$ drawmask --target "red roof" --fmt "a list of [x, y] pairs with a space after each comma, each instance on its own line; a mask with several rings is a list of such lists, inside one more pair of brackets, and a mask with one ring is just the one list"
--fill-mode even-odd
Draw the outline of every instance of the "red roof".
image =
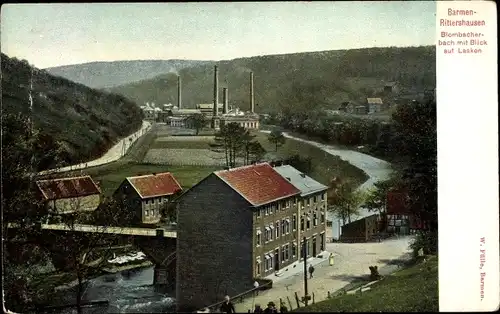
[[171, 195], [183, 190], [180, 185], [170, 172], [166, 172], [164, 173], [152, 174], [141, 176], [131, 177], [127, 177], [128, 181], [137, 192], [142, 199], [147, 198], [159, 196]]
[[409, 206], [408, 207], [407, 197], [407, 193], [403, 191], [391, 191], [387, 193], [387, 214], [410, 214], [412, 213]]
[[245, 166], [228, 170], [217, 171], [215, 174], [254, 206], [258, 206], [280, 199], [292, 196], [301, 192], [287, 180], [283, 177], [267, 163], [261, 163], [259, 164]]
[[60, 178], [56, 179], [42, 180], [35, 181], [39, 190], [42, 194], [45, 200], [51, 200], [69, 198], [82, 197], [101, 193], [100, 189], [95, 183], [90, 176], [81, 176], [83, 177]]

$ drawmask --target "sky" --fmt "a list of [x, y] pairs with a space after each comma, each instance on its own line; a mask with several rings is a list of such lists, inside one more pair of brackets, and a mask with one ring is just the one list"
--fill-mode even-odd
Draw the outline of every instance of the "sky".
[[25, 59], [39, 68], [99, 61], [173, 59], [222, 60], [253, 56], [302, 52], [372, 47], [434, 45], [436, 40], [436, 3], [432, 1], [400, 1], [362, 2], [358, 1], [324, 2], [310, 2], [306, 2], [154, 3], [30, 4], [7, 4], [1, 6], [1, 51], [10, 57]]

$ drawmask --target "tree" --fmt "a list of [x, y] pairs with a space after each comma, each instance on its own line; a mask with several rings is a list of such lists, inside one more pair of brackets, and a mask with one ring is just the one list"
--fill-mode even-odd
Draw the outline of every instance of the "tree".
[[[30, 240], [40, 238], [41, 234], [40, 223], [46, 220], [48, 213], [37, 192], [34, 183], [38, 171], [59, 166], [60, 145], [49, 136], [40, 132], [34, 125], [28, 116], [21, 114], [2, 113], [2, 166], [1, 203], [3, 214], [2, 219], [2, 244], [5, 251], [3, 256], [5, 296], [9, 307], [22, 312], [34, 296], [28, 293], [27, 283], [35, 277], [35, 270], [32, 266], [46, 258], [38, 245]], [[8, 228], [8, 224], [15, 224], [18, 228], [12, 229]]]
[[437, 250], [437, 234], [438, 228], [437, 205], [437, 139], [436, 116], [436, 104], [433, 100], [425, 103], [414, 102], [408, 105], [399, 107], [394, 113], [392, 118], [394, 125], [395, 136], [397, 140], [394, 145], [401, 157], [399, 160], [402, 166], [401, 176], [402, 180], [402, 186], [408, 191], [409, 205], [414, 214], [421, 218], [427, 227], [426, 232], [431, 240], [425, 249], [434, 252]]
[[277, 130], [273, 130], [269, 135], [268, 138], [269, 142], [273, 143], [275, 145], [276, 151], [276, 152], [278, 151], [278, 147], [283, 145], [286, 141], [286, 139], [281, 131]]
[[352, 217], [358, 215], [360, 206], [363, 202], [364, 198], [364, 193], [358, 190], [353, 190], [351, 185], [347, 182], [343, 182], [333, 179], [330, 185], [330, 188], [328, 192], [328, 204], [330, 205], [329, 210], [335, 214], [342, 220], [343, 224], [346, 224], [347, 222], [351, 223]]
[[379, 181], [374, 184], [374, 187], [369, 190], [366, 195], [364, 202], [362, 206], [370, 211], [378, 211], [379, 215], [382, 215], [386, 210], [386, 202], [387, 194], [392, 186], [392, 183], [389, 179], [384, 181]]
[[243, 139], [247, 137], [245, 128], [236, 123], [230, 123], [221, 127], [220, 131], [215, 134], [215, 143], [213, 146], [213, 150], [217, 152], [224, 151], [226, 160], [226, 166], [232, 168], [236, 167], [236, 159], [241, 153], [243, 146]]
[[[100, 225], [96, 225], [93, 232], [79, 232], [79, 224], [84, 223], [92, 223], [92, 217], [97, 217], [96, 212], [89, 214], [83, 207], [83, 202], [76, 198], [74, 201], [66, 203], [70, 207], [71, 213], [61, 215], [63, 224], [72, 236], [63, 236], [65, 244], [57, 246], [63, 249], [57, 253], [67, 255], [67, 269], [71, 270], [76, 278], [77, 282], [77, 287], [75, 296], [76, 302], [77, 312], [81, 314], [83, 309], [82, 304], [82, 299], [84, 291], [84, 280], [96, 274], [98, 274], [107, 263], [108, 258], [112, 256], [113, 247], [119, 240], [119, 236], [114, 236], [108, 232], [110, 228], [114, 228], [118, 230], [121, 227], [117, 227], [123, 219], [123, 215], [129, 215], [129, 220], [133, 215], [133, 211], [120, 208], [122, 204], [112, 199], [107, 199], [102, 202], [97, 210], [99, 218]], [[115, 215], [118, 211], [119, 215]], [[106, 221], [102, 221], [103, 217]]]
[[192, 128], [196, 130], [196, 135], [198, 135], [200, 130], [202, 130], [205, 126], [207, 122], [205, 115], [204, 115], [200, 113], [196, 113], [186, 118], [186, 123]]
[[262, 160], [266, 153], [266, 151], [258, 141], [253, 141], [249, 143], [249, 147], [248, 148], [250, 157], [249, 158], [250, 163], [260, 162]]

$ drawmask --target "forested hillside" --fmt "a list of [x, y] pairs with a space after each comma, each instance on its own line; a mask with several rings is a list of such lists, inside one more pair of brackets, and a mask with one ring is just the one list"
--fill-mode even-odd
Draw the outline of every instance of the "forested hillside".
[[[56, 146], [61, 149], [59, 156], [65, 164], [69, 164], [86, 161], [100, 156], [111, 147], [117, 140], [139, 129], [142, 124], [143, 114], [136, 104], [122, 96], [94, 90], [81, 84], [75, 83], [63, 78], [50, 75], [45, 71], [30, 66], [26, 60], [21, 61], [2, 54], [1, 59], [2, 87], [2, 116], [5, 122], [8, 115], [21, 113], [23, 116], [31, 118], [34, 124], [34, 128], [42, 137], [47, 144], [42, 145], [39, 149], [48, 151]], [[8, 132], [16, 133], [11, 128]], [[3, 139], [7, 134], [2, 134]], [[19, 128], [25, 127], [19, 124]], [[4, 142], [2, 146], [9, 144]]]
[[46, 70], [51, 74], [63, 77], [75, 82], [80, 83], [93, 88], [105, 88], [117, 86], [155, 77], [162, 74], [170, 72], [176, 72], [184, 68], [198, 65], [211, 63], [211, 61], [185, 60], [133, 60], [129, 61], [95, 62], [48, 68]]
[[[249, 105], [249, 72], [254, 71], [255, 100], [259, 112], [272, 112], [283, 106], [288, 107], [296, 105], [305, 109], [318, 105], [324, 108], [334, 108], [344, 101], [362, 101], [365, 97], [376, 96], [387, 82], [397, 81], [404, 93], [435, 87], [435, 46], [401, 48], [395, 47], [358, 49], [262, 56], [218, 62], [220, 88], [228, 86], [230, 104], [246, 109]], [[165, 74], [152, 79], [109, 89], [114, 92], [119, 93], [141, 104], [147, 101], [154, 101], [158, 103], [175, 103], [177, 96], [177, 83], [175, 74]], [[213, 75], [213, 63], [179, 70], [183, 83], [182, 96], [184, 107], [192, 107], [197, 103], [208, 103], [212, 101]]]

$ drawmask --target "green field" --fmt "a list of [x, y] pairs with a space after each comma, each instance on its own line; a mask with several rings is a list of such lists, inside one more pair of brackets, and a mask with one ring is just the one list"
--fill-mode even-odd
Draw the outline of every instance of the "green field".
[[194, 141], [188, 140], [190, 141], [156, 141], [151, 145], [150, 149], [175, 149], [173, 148], [180, 149], [210, 149], [210, 143], [206, 141]]
[[95, 181], [100, 183], [102, 191], [105, 196], [110, 196], [125, 178], [131, 176], [145, 175], [147, 174], [165, 172], [171, 172], [181, 185], [185, 189], [189, 188], [214, 171], [222, 169], [218, 167], [178, 166], [156, 165], [151, 164], [135, 163], [131, 162], [127, 163], [121, 162], [117, 162], [112, 164], [88, 169], [84, 172], [91, 176]]
[[438, 286], [438, 258], [434, 256], [424, 263], [422, 262], [388, 276], [371, 286], [371, 290], [350, 295], [345, 295], [294, 310], [293, 312], [437, 312], [439, 309]]
[[[161, 128], [154, 127], [151, 131], [136, 141], [125, 157], [118, 161], [105, 165], [89, 168], [81, 172], [66, 173], [58, 174], [61, 176], [88, 174], [99, 183], [105, 196], [110, 196], [126, 177], [170, 171], [176, 178], [184, 189], [189, 188], [211, 173], [223, 167], [217, 166], [167, 165], [150, 164], [143, 161], [145, 156], [150, 149], [169, 149], [209, 149], [208, 141], [191, 139], [158, 141], [158, 132], [163, 132]], [[285, 144], [276, 151], [274, 145], [267, 140], [268, 135], [260, 132], [254, 132], [256, 138], [266, 150], [270, 159], [281, 159], [297, 154], [303, 157], [311, 158], [313, 168], [309, 175], [323, 184], [327, 184], [333, 176], [338, 176], [351, 179], [353, 183], [357, 185], [362, 183], [367, 179], [367, 175], [362, 171], [336, 156], [331, 155], [314, 146], [298, 141], [287, 139]]]
[[354, 185], [359, 185], [366, 181], [369, 177], [363, 171], [353, 166], [339, 157], [329, 154], [318, 148], [309, 144], [295, 140], [287, 139], [284, 145], [278, 148], [278, 152], [275, 152], [275, 146], [267, 140], [268, 134], [260, 132], [255, 132], [256, 138], [270, 155], [271, 155], [278, 159], [281, 158], [285, 158], [297, 154], [303, 157], [311, 157], [313, 169], [309, 175], [318, 181], [324, 184], [328, 184], [333, 177], [337, 176], [343, 178], [349, 178]]

